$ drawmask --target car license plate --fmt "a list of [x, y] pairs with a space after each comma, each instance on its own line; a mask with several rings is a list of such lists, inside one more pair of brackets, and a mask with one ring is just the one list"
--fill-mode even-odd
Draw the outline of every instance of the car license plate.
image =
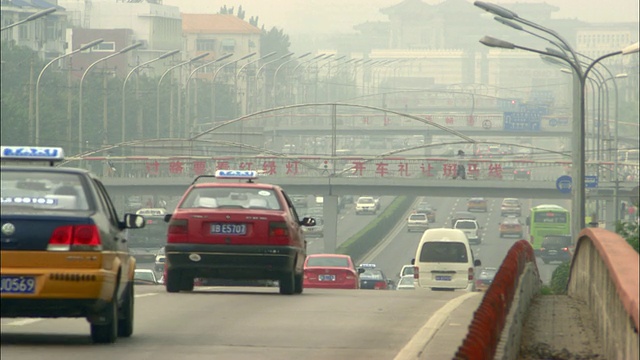
[[319, 275], [319, 281], [335, 281], [335, 275]]
[[35, 288], [36, 282], [34, 277], [22, 276], [2, 276], [0, 281], [1, 283], [1, 293], [9, 293], [32, 294], [35, 292]]
[[436, 281], [451, 281], [452, 277], [450, 276], [436, 276]]
[[553, 255], [557, 254], [557, 251], [555, 250], [549, 250], [549, 254]]
[[212, 223], [211, 226], [211, 234], [237, 235], [246, 235], [246, 224], [230, 224]]

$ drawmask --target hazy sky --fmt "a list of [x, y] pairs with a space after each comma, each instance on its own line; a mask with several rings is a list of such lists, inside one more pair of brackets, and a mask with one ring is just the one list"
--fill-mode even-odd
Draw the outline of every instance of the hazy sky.
[[[242, 5], [246, 15], [246, 21], [252, 16], [259, 16], [259, 23], [269, 29], [273, 26], [284, 29], [285, 33], [292, 34], [323, 34], [341, 32], [353, 32], [353, 26], [363, 22], [389, 20], [379, 9], [399, 4], [402, 0], [163, 0], [163, 4], [179, 6], [182, 12], [191, 13], [217, 13], [222, 5], [235, 6]], [[543, 1], [529, 0], [502, 0], [498, 1], [486, 1], [502, 5], [508, 8], [508, 4], [517, 2], [526, 3], [544, 2], [558, 7], [559, 11], [553, 13], [553, 18], [575, 18], [588, 22], [638, 22], [639, 12], [638, 0], [547, 0]], [[429, 4], [438, 4], [445, 0], [422, 0]], [[474, 0], [466, 0], [472, 6]], [[525, 19], [525, 14], [519, 14]]]

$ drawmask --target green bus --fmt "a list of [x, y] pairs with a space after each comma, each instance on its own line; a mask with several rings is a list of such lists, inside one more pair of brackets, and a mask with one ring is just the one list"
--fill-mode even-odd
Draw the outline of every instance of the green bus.
[[570, 228], [570, 212], [566, 209], [557, 205], [539, 205], [532, 208], [529, 216], [526, 220], [526, 224], [529, 228], [529, 241], [537, 255], [539, 251], [546, 235], [568, 235], [571, 233]]

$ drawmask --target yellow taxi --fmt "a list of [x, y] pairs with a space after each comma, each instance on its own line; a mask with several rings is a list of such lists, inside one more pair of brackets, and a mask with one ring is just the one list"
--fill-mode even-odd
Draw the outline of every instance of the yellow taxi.
[[487, 200], [481, 197], [476, 197], [474, 198], [470, 198], [467, 203], [467, 211], [471, 212], [472, 211], [487, 212], [488, 207], [487, 206]]
[[518, 218], [514, 216], [508, 216], [502, 220], [499, 224], [499, 235], [501, 239], [508, 236], [514, 236], [519, 238], [523, 238], [523, 228], [522, 224]]
[[64, 159], [62, 148], [2, 146], [0, 157], [2, 161], [0, 230], [1, 234], [0, 249], [1, 317], [23, 317], [55, 318], [60, 317], [85, 318], [91, 323], [91, 339], [97, 343], [114, 343], [118, 337], [130, 337], [133, 331], [133, 311], [135, 259], [128, 253], [125, 229], [144, 227], [144, 216], [126, 213], [123, 220], [118, 219], [112, 202], [102, 183], [85, 169], [23, 165], [9, 165], [13, 162], [29, 160], [53, 164]]

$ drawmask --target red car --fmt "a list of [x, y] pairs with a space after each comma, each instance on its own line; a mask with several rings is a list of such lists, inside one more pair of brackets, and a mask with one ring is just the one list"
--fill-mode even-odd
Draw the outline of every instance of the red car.
[[314, 254], [308, 256], [304, 265], [304, 288], [324, 288], [347, 289], [359, 289], [360, 287], [358, 272], [355, 267], [350, 256], [338, 254]]
[[[315, 220], [311, 218], [300, 219], [291, 200], [279, 186], [252, 182], [258, 177], [256, 171], [218, 170], [214, 176], [202, 175], [197, 177], [179, 202], [174, 213], [165, 216], [165, 221], [169, 222], [166, 248], [166, 273], [165, 284], [168, 292], [193, 291], [194, 278], [205, 278], [229, 280], [278, 280], [281, 294], [300, 294], [303, 289], [303, 265], [306, 258], [306, 243], [300, 226], [315, 226]], [[216, 182], [196, 183], [202, 177], [216, 177]], [[235, 179], [235, 182], [224, 182], [224, 179]], [[247, 182], [242, 183], [237, 180], [246, 178]]]

